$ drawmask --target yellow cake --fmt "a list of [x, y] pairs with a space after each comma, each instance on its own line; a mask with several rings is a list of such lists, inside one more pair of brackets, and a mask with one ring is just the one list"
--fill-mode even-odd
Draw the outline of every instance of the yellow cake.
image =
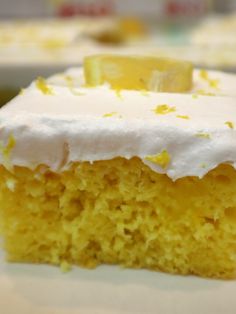
[[0, 228], [8, 261], [60, 264], [64, 269], [73, 264], [91, 268], [103, 263], [120, 265], [133, 268], [145, 268], [180, 274], [193, 274], [207, 277], [234, 278], [236, 269], [236, 136], [235, 76], [218, 72], [194, 71], [192, 89], [184, 93], [174, 93], [137, 90], [123, 90], [118, 92], [110, 88], [108, 82], [96, 87], [86, 87], [81, 69], [71, 69], [63, 74], [57, 75], [47, 80], [39, 79], [0, 111]]

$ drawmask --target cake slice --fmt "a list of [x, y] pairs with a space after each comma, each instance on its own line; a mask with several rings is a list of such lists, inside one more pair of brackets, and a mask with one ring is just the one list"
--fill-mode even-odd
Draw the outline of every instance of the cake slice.
[[107, 84], [86, 88], [82, 69], [71, 69], [47, 80], [38, 79], [0, 111], [0, 228], [8, 261], [15, 262], [46, 263], [63, 266], [74, 264], [91, 268], [103, 263], [121, 265], [125, 267], [154, 269], [172, 273], [199, 275], [205, 277], [234, 278], [236, 269], [236, 110], [235, 75], [194, 70], [192, 88], [184, 93], [177, 93], [130, 90], [122, 90], [118, 93]]

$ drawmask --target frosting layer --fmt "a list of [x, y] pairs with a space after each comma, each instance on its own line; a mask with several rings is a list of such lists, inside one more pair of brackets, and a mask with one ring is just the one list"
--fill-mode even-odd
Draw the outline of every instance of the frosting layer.
[[218, 72], [194, 71], [194, 85], [191, 92], [184, 94], [157, 93], [134, 91], [123, 91], [118, 93], [107, 86], [92, 88], [84, 88], [81, 69], [71, 69], [66, 72], [49, 78], [47, 82], [41, 81], [34, 82], [21, 94], [0, 110], [0, 138], [1, 146], [0, 163], [6, 163], [6, 153], [10, 139], [13, 135], [15, 146], [7, 153], [10, 159], [11, 164], [33, 168], [40, 164], [45, 164], [55, 171], [60, 171], [68, 167], [71, 162], [105, 160], [120, 156], [128, 159], [136, 156], [142, 159], [150, 168], [160, 173], [165, 173], [174, 180], [186, 176], [196, 176], [201, 177], [221, 163], [231, 163], [236, 169], [236, 76]]

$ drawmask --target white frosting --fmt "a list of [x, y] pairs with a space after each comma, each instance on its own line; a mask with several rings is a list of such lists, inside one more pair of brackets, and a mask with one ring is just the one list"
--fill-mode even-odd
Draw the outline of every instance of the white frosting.
[[[48, 86], [52, 89], [53, 95], [46, 95], [33, 84], [22, 94], [18, 96], [0, 111], [0, 142], [6, 146], [11, 135], [15, 137], [16, 143], [10, 154], [12, 164], [33, 168], [40, 164], [45, 164], [55, 171], [59, 171], [76, 161], [86, 161], [107, 160], [119, 156], [127, 158], [138, 156], [150, 167], [155, 171], [166, 174], [174, 180], [186, 176], [196, 176], [201, 177], [221, 163], [229, 163], [236, 167], [236, 76], [217, 72], [208, 72], [210, 80], [218, 80], [218, 88], [211, 88], [208, 80], [202, 79], [197, 69], [194, 74], [194, 83], [193, 90], [187, 94], [151, 93], [145, 94], [139, 91], [122, 91], [120, 95], [106, 86], [91, 88], [83, 88], [83, 78], [80, 69], [71, 69], [65, 73], [54, 76], [48, 80]], [[165, 169], [146, 159], [146, 156], [160, 154], [164, 150], [168, 150], [171, 160]], [[156, 114], [153, 110], [159, 105], [165, 104], [177, 110], [164, 115]], [[214, 94], [214, 96], [196, 95], [199, 91]], [[230, 122], [235, 125], [235, 129], [230, 127], [226, 122]], [[0, 163], [4, 163], [4, 156], [0, 155]], [[103, 116], [115, 112], [113, 116], [109, 117]], [[189, 116], [185, 119], [177, 116]]]

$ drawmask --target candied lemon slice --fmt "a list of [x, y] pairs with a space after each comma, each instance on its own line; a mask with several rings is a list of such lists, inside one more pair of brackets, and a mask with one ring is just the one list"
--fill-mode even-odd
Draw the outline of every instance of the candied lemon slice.
[[84, 61], [84, 69], [86, 85], [91, 87], [104, 84], [105, 83], [109, 83], [112, 89], [120, 90], [124, 89], [133, 90], [144, 90], [160, 92], [184, 92], [190, 90], [192, 86], [193, 67], [190, 62], [176, 60], [164, 58], [140, 56], [100, 55], [87, 56]]

